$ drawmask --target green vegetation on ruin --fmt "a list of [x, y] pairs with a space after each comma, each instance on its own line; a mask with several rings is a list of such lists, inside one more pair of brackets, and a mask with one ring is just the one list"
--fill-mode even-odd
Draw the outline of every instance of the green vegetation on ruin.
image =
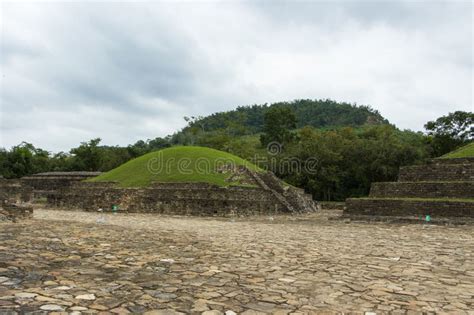
[[473, 142], [447, 154], [441, 157], [442, 158], [448, 159], [451, 158], [459, 158], [474, 157], [474, 142]]
[[[183, 180], [172, 173], [167, 175], [136, 177], [133, 169], [122, 171], [122, 165], [151, 152], [177, 146], [198, 146], [223, 151], [249, 161], [254, 161], [260, 167], [274, 172], [277, 177], [289, 184], [303, 189], [317, 200], [342, 201], [348, 198], [368, 195], [371, 183], [396, 181], [401, 166], [420, 165], [432, 158], [452, 158], [474, 156], [474, 145], [457, 150], [474, 140], [474, 113], [457, 111], [427, 122], [424, 133], [398, 129], [395, 125], [391, 125], [380, 113], [370, 107], [327, 100], [297, 100], [289, 102], [246, 106], [241, 106], [233, 110], [214, 114], [204, 117], [184, 117], [188, 125], [171, 135], [144, 140], [125, 146], [102, 145], [99, 137], [81, 143], [67, 152], [52, 153], [25, 142], [8, 149], [0, 148], [0, 176], [7, 178], [19, 178], [33, 174], [54, 171], [95, 171], [106, 172], [117, 169], [99, 178], [114, 180], [119, 177], [119, 184], [140, 187], [148, 185], [151, 180], [172, 181]], [[220, 174], [195, 179], [224, 185], [232, 185]], [[195, 175], [191, 174], [183, 179], [187, 181]], [[135, 166], [140, 173], [143, 167]], [[245, 182], [237, 185], [245, 186]]]
[[243, 165], [254, 171], [261, 171], [257, 166], [243, 159], [232, 154], [210, 148], [191, 146], [177, 146], [149, 153], [132, 160], [116, 168], [97, 177], [87, 180], [92, 182], [109, 181], [114, 181], [123, 187], [147, 187], [153, 182], [200, 182], [224, 186], [236, 185], [241, 186], [250, 186], [235, 180], [229, 181], [230, 172], [222, 171], [222, 165], [232, 165], [239, 166]]

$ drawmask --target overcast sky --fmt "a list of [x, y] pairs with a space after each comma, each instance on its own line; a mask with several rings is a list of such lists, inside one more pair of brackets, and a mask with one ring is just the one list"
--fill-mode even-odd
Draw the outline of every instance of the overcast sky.
[[423, 130], [423, 123], [455, 110], [473, 110], [473, 6], [471, 2], [327, 2], [197, 2], [113, 3], [109, 2], [23, 3], [1, 1], [1, 146], [8, 148], [25, 140], [50, 151], [67, 151], [81, 142], [100, 136], [104, 144], [124, 145], [173, 133], [185, 125], [183, 115], [202, 115], [233, 109], [237, 106], [306, 98], [326, 98], [353, 103], [370, 105], [401, 129]]

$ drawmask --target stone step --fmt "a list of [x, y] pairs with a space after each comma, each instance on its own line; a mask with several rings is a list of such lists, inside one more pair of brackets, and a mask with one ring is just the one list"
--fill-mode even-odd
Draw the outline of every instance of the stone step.
[[351, 198], [346, 200], [346, 208], [343, 215], [360, 215], [383, 216], [424, 216], [429, 214], [434, 217], [474, 217], [474, 199], [445, 199], [401, 198]]
[[437, 181], [474, 181], [474, 164], [468, 163], [464, 164], [432, 164], [400, 167], [398, 182]]
[[[375, 222], [393, 223], [400, 224], [427, 224], [426, 218], [423, 216], [385, 216], [363, 215], [343, 215], [335, 218], [330, 218], [330, 220], [343, 220], [347, 222], [368, 222], [366, 223]], [[470, 217], [432, 217], [428, 224], [441, 225], [474, 225], [474, 218]]]
[[[289, 203], [287, 199], [282, 195], [283, 189], [279, 183], [279, 187], [275, 187], [273, 188], [268, 185], [275, 185], [274, 178], [272, 178], [270, 173], [266, 173], [260, 174], [258, 172], [254, 172], [247, 169], [248, 174], [253, 178], [262, 189], [270, 191], [278, 202], [279, 202], [285, 207], [286, 207], [289, 212], [297, 212], [293, 205]], [[281, 190], [281, 191], [274, 190], [276, 189]]]
[[373, 183], [370, 190], [370, 197], [408, 197], [431, 198], [474, 198], [474, 181], [470, 181], [468, 182], [381, 182]]

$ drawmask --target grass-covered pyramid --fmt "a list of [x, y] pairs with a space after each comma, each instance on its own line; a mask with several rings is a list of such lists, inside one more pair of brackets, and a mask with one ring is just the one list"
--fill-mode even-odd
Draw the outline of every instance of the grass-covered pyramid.
[[147, 187], [154, 182], [172, 182], [176, 183], [185, 182], [199, 182], [213, 184], [220, 186], [239, 185], [245, 185], [245, 180], [239, 180], [237, 176], [232, 177], [233, 173], [223, 170], [227, 166], [244, 166], [252, 171], [261, 171], [257, 166], [243, 159], [232, 154], [210, 148], [191, 146], [177, 146], [149, 153], [132, 160], [112, 170], [92, 179], [87, 180], [92, 182], [111, 181], [117, 182], [121, 187]]
[[318, 209], [310, 194], [305, 194], [304, 190], [290, 186], [279, 179], [273, 173], [264, 171], [248, 161], [231, 154], [214, 149], [192, 146], [177, 146], [143, 155], [97, 177], [87, 180], [87, 182], [113, 182], [112, 186], [107, 185], [80, 185], [66, 191], [52, 200], [53, 205], [65, 205], [78, 206], [87, 210], [106, 207], [112, 204], [125, 211], [153, 212], [173, 214], [200, 215], [226, 215], [230, 213], [246, 214], [312, 212]]

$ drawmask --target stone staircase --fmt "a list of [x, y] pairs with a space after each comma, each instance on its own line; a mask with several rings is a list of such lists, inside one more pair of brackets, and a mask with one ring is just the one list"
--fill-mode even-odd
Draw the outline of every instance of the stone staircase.
[[272, 193], [276, 200], [287, 209], [288, 212], [295, 213], [313, 212], [319, 210], [317, 205], [310, 194], [306, 194], [303, 189], [289, 186], [284, 186], [282, 181], [271, 172], [259, 173], [251, 171], [247, 169], [248, 173], [257, 183], [261, 188]]
[[391, 218], [400, 218], [425, 219], [428, 214], [434, 221], [447, 219], [460, 221], [474, 219], [474, 158], [461, 158], [457, 159], [434, 159], [423, 165], [400, 167], [398, 182], [391, 182], [373, 183], [368, 198], [353, 198], [347, 199], [343, 217], [366, 219], [370, 220], [376, 218], [384, 219]]

